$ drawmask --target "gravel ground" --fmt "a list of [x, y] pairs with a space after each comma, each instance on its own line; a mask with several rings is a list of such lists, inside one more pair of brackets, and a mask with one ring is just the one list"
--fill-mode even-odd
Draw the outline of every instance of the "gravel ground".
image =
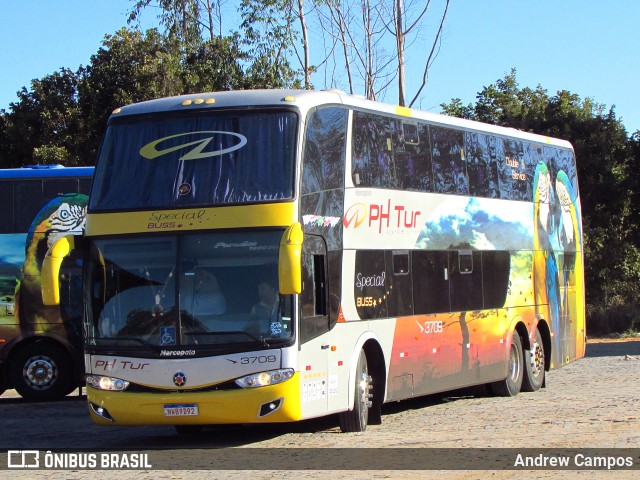
[[[23, 472], [0, 470], [0, 478], [59, 478], [72, 479], [143, 478], [200, 480], [206, 478], [286, 479], [291, 478], [333, 479], [337, 478], [388, 478], [392, 479], [435, 478], [457, 479], [558, 478], [638, 478], [638, 471], [480, 470], [457, 471], [405, 470], [383, 470], [391, 458], [384, 454], [373, 460], [371, 470], [350, 471], [348, 456], [339, 454], [346, 448], [467, 448], [474, 449], [515, 448], [584, 449], [591, 448], [640, 448], [640, 338], [623, 341], [589, 341], [586, 357], [559, 370], [548, 373], [547, 388], [535, 393], [522, 393], [512, 398], [495, 398], [481, 395], [478, 391], [457, 392], [446, 396], [432, 396], [385, 406], [382, 425], [369, 427], [365, 433], [342, 434], [333, 419], [277, 427], [268, 431], [239, 427], [238, 431], [227, 429], [206, 431], [202, 437], [181, 439], [163, 430], [108, 429], [100, 429], [91, 425], [80, 401], [57, 402], [61, 409], [57, 417], [43, 429], [39, 421], [19, 433], [24, 444], [7, 443], [1, 448], [54, 448], [62, 446], [115, 447], [119, 439], [144, 451], [161, 447], [164, 458], [183, 459], [192, 456], [194, 464], [209, 470], [91, 471], [37, 471]], [[277, 462], [267, 454], [272, 450], [280, 454], [286, 448], [296, 455], [305, 455], [304, 448], [327, 448], [327, 462], [334, 470], [293, 471], [279, 470], [220, 471], [208, 460], [214, 449], [229, 446], [240, 448], [259, 448], [263, 458], [254, 459], [262, 466]], [[16, 393], [9, 391], [0, 398], [0, 415], [6, 428], [11, 428], [4, 419], [20, 420], [20, 415], [34, 416], [33, 412], [24, 414], [25, 405], [18, 400], [3, 401]], [[71, 419], [79, 423], [70, 436], [64, 436], [65, 426]], [[54, 439], [62, 433], [64, 438], [60, 444]], [[640, 462], [640, 458], [635, 458], [636, 469]]]

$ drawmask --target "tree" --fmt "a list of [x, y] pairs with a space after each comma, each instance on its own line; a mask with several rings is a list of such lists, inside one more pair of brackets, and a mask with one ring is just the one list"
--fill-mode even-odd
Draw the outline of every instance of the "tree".
[[[628, 188], [632, 202], [631, 222], [636, 226], [640, 226], [640, 177], [636, 174], [630, 174]], [[630, 172], [636, 172], [640, 171], [640, 130], [638, 130], [630, 136], [629, 141], [630, 162], [629, 169]]]
[[[169, 39], [174, 40], [181, 46], [183, 55], [192, 61], [199, 56], [197, 52], [210, 51], [219, 51], [219, 46], [226, 46], [235, 56], [233, 64], [240, 64], [245, 77], [244, 88], [279, 88], [299, 85], [296, 73], [290, 64], [292, 43], [298, 33], [291, 26], [297, 17], [304, 28], [304, 9], [294, 10], [299, 0], [242, 0], [238, 8], [241, 20], [238, 30], [227, 36], [222, 34], [222, 0], [138, 0], [130, 13], [130, 22], [138, 20], [144, 10], [152, 6], [160, 8], [160, 23]], [[233, 82], [226, 82], [237, 88], [243, 88]], [[217, 21], [218, 33], [216, 37], [214, 25]]]
[[[333, 66], [328, 65], [324, 68], [333, 72], [329, 78], [325, 78], [325, 85], [339, 88], [344, 85], [342, 70], [337, 64], [343, 63], [347, 76], [349, 93], [356, 93], [359, 83], [366, 98], [374, 100], [387, 88], [395, 73], [388, 68], [391, 62], [384, 46], [386, 21], [371, 0], [321, 0], [319, 4], [318, 12], [319, 22], [324, 32], [332, 40], [326, 57], [333, 58]], [[341, 45], [340, 61], [335, 52], [335, 45]]]
[[298, 57], [303, 66], [304, 80], [304, 85], [305, 89], [311, 89], [311, 74], [314, 69], [311, 65], [310, 60], [310, 46], [309, 33], [306, 20], [306, 16], [304, 8], [305, 4], [304, 0], [297, 0], [297, 10], [294, 11], [300, 23], [300, 29], [302, 34], [303, 56], [301, 61], [298, 53]]
[[[342, 88], [346, 85], [350, 93], [356, 93], [361, 86], [366, 97], [374, 100], [381, 97], [397, 78], [398, 102], [401, 106], [407, 105], [405, 67], [410, 49], [416, 55], [424, 56], [424, 67], [421, 82], [408, 105], [413, 106], [426, 86], [429, 71], [440, 49], [443, 27], [447, 16], [450, 0], [441, 0], [442, 8], [436, 11], [436, 1], [400, 0], [386, 0], [375, 2], [371, 0], [240, 0], [238, 10], [241, 21], [232, 37], [238, 35], [243, 52], [241, 65], [247, 77], [246, 88], [312, 87], [312, 74], [322, 67], [325, 74], [324, 86]], [[199, 48], [208, 31], [208, 42], [214, 39], [214, 19], [216, 14], [220, 20], [218, 29], [219, 37], [223, 39], [221, 1], [201, 0], [137, 0], [130, 14], [130, 22], [139, 19], [143, 11], [152, 6], [160, 8], [159, 18], [166, 35], [179, 40], [189, 53]], [[324, 35], [324, 52], [321, 59], [312, 60], [312, 38]], [[433, 40], [425, 50], [424, 40], [427, 27], [433, 28]], [[426, 20], [437, 19], [435, 23], [428, 25]]]
[[220, 0], [213, 3], [209, 0], [205, 3], [198, 0], [159, 0], [155, 2], [151, 0], [137, 0], [129, 15], [128, 23], [132, 23], [139, 19], [143, 10], [151, 6], [158, 7], [160, 12], [158, 16], [161, 24], [169, 37], [177, 39], [185, 45], [195, 49], [201, 42], [204, 29], [209, 33], [209, 40], [213, 40], [215, 36], [214, 19], [215, 14], [220, 12]]
[[[403, 0], [393, 0], [393, 7], [390, 12], [392, 21], [387, 27], [395, 39], [398, 77], [398, 105], [402, 106], [406, 106], [405, 91], [405, 59], [406, 41], [418, 28], [422, 19], [424, 18], [431, 4], [431, 0], [427, 0], [424, 6], [414, 19], [408, 19], [408, 10], [405, 6]], [[443, 13], [429, 53], [426, 59], [425, 64], [422, 82], [415, 95], [409, 104], [410, 107], [415, 103], [427, 82], [428, 76], [428, 71], [434, 60], [440, 42], [442, 31], [448, 10], [450, 1], [446, 0]]]
[[290, 0], [242, 0], [240, 4], [240, 12], [242, 19], [243, 44], [247, 50], [247, 56], [254, 60], [245, 67], [248, 88], [279, 88], [295, 86], [300, 86], [295, 70], [291, 66], [289, 59], [295, 35], [291, 28], [294, 18]]
[[9, 116], [4, 109], [0, 109], [0, 168], [6, 168], [11, 166], [11, 157], [10, 150], [12, 147], [12, 143], [9, 138], [9, 133], [10, 127]]
[[241, 89], [245, 87], [246, 81], [240, 62], [245, 59], [245, 54], [241, 51], [238, 36], [231, 37], [217, 37], [202, 44], [194, 51], [187, 53], [184, 61], [182, 74], [184, 89], [183, 93], [195, 93], [200, 92]]
[[0, 115], [0, 164], [6, 168], [27, 164], [60, 163], [66, 165], [93, 164], [109, 117], [115, 108], [132, 103], [184, 93], [246, 88], [247, 79], [239, 62], [243, 59], [238, 37], [217, 37], [202, 43], [194, 50], [185, 50], [179, 41], [160, 34], [155, 28], [143, 33], [136, 30], [122, 29], [114, 35], [108, 35], [88, 66], [79, 68], [77, 72], [65, 69], [32, 82], [30, 90], [23, 88], [19, 95], [19, 101], [11, 104], [9, 112], [2, 111]]
[[[245, 41], [253, 53], [260, 57], [267, 58], [277, 52], [274, 56], [282, 66], [281, 72], [287, 76], [281, 80], [284, 85], [299, 83], [293, 68], [290, 58], [295, 57], [299, 63], [305, 89], [311, 89], [311, 76], [315, 69], [311, 64], [311, 44], [309, 28], [307, 22], [306, 7], [314, 9], [319, 0], [243, 0], [239, 8], [242, 19], [241, 28], [245, 35]], [[283, 64], [281, 59], [283, 55], [287, 62]]]
[[70, 70], [65, 68], [39, 79], [32, 80], [30, 91], [24, 86], [18, 94], [18, 102], [10, 103], [10, 112], [2, 115], [3, 144], [1, 161], [4, 168], [36, 163], [64, 163], [69, 165], [82, 164], [80, 140], [82, 127], [82, 123], [77, 100], [77, 75]]
[[182, 93], [184, 86], [182, 75], [181, 52], [177, 42], [164, 36], [154, 29], [149, 30], [144, 34], [138, 30], [122, 29], [112, 36], [107, 34], [100, 50], [91, 57], [91, 63], [82, 70], [78, 88], [79, 92], [79, 104], [83, 117], [86, 121], [86, 154], [92, 158], [96, 156], [101, 136], [111, 112], [116, 108], [128, 104]]
[[[398, 92], [398, 104], [404, 107], [407, 103], [405, 67], [408, 49], [416, 45], [421, 51], [425, 51], [421, 38], [421, 29], [426, 26], [427, 13], [432, 5], [432, 0], [418, 2], [411, 0], [407, 3], [402, 0], [387, 0], [379, 2], [368, 0], [323, 0], [318, 3], [324, 8], [319, 9], [320, 23], [326, 33], [334, 39], [333, 43], [341, 45], [349, 83], [349, 91], [354, 92], [354, 82], [351, 72], [355, 70], [363, 83], [365, 97], [376, 100], [389, 86], [397, 78]], [[439, 49], [442, 32], [449, 6], [449, 0], [445, 0], [443, 8], [437, 17], [439, 21], [426, 57], [422, 82], [408, 106], [412, 106], [418, 99], [428, 80], [428, 71], [436, 57]], [[388, 45], [393, 45], [393, 55], [387, 51]]]
[[[347, 76], [348, 92], [354, 94], [354, 80], [349, 59], [349, 43], [347, 37], [348, 30], [347, 27], [349, 12], [346, 17], [342, 9], [341, 2], [335, 2], [332, 8], [327, 9], [327, 13], [323, 13], [322, 9], [317, 9], [318, 14], [317, 17], [322, 31], [329, 34], [331, 46], [329, 48], [325, 43], [324, 48], [328, 53], [325, 59], [322, 63], [326, 64], [328, 59], [335, 55], [336, 44], [342, 45], [342, 53], [344, 61], [345, 71]], [[325, 85], [330, 83], [325, 80]], [[334, 60], [333, 65], [338, 63]]]

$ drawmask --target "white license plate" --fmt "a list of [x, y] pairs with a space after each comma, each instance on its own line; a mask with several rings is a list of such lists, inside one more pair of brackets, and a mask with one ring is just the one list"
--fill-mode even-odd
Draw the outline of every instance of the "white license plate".
[[180, 405], [164, 405], [164, 416], [176, 417], [179, 416], [197, 416], [199, 413], [197, 404], [184, 404]]

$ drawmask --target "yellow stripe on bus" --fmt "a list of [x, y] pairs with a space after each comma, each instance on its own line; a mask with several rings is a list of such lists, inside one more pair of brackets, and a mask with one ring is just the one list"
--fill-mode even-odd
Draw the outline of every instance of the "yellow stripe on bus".
[[92, 213], [87, 215], [86, 222], [86, 235], [91, 236], [116, 234], [213, 229], [282, 226], [290, 225], [296, 220], [294, 214], [295, 206], [293, 202], [282, 203], [221, 207], [208, 207], [171, 210], [160, 210], [136, 212], [102, 213]]

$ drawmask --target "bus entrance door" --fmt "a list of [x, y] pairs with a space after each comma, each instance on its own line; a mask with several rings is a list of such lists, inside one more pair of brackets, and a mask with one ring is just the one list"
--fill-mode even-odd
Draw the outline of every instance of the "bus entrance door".
[[328, 360], [330, 347], [328, 341], [329, 323], [327, 277], [326, 247], [323, 238], [305, 234], [302, 259], [302, 276], [303, 286], [300, 298], [300, 359], [302, 412], [304, 417], [308, 417], [326, 413], [328, 402]]

